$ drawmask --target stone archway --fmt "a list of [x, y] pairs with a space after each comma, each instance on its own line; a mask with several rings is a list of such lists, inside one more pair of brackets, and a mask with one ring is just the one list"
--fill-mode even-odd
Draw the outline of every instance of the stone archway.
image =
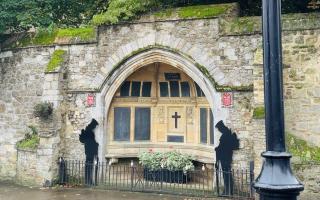
[[[221, 120], [226, 120], [228, 117], [228, 110], [222, 108], [220, 99], [221, 99], [220, 93], [216, 91], [214, 84], [212, 79], [202, 72], [199, 66], [192, 58], [171, 50], [157, 47], [152, 47], [154, 48], [146, 49], [130, 57], [126, 58], [117, 66], [113, 70], [104, 81], [101, 87], [101, 92], [97, 94], [97, 106], [94, 112], [97, 119], [101, 124], [96, 131], [96, 138], [99, 144], [99, 157], [103, 159], [105, 152], [104, 148], [106, 143], [107, 120], [106, 120], [110, 105], [114, 95], [123, 82], [132, 74], [144, 66], [157, 62], [167, 64], [179, 69], [185, 73], [199, 85], [203, 91], [208, 101], [213, 112], [214, 121], [215, 123]], [[215, 140], [218, 141], [219, 135], [215, 135]], [[215, 146], [217, 145], [216, 141]]]

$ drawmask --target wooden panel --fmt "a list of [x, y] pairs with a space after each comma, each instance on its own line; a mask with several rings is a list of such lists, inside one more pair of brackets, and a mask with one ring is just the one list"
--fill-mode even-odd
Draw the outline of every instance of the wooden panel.
[[142, 96], [145, 97], [150, 97], [151, 95], [151, 90], [152, 82], [143, 82], [142, 91]]
[[120, 95], [121, 97], [125, 97], [129, 96], [130, 85], [130, 81], [125, 81], [121, 86], [120, 91]]
[[207, 144], [207, 108], [200, 108], [200, 142], [206, 144]]
[[180, 95], [179, 82], [177, 81], [170, 81], [170, 96], [173, 97], [180, 97]]
[[132, 81], [134, 82], [132, 82], [131, 95], [133, 97], [139, 97], [140, 95], [141, 82]]
[[184, 141], [184, 136], [176, 136], [171, 135], [167, 136], [167, 142], [178, 142], [183, 143]]
[[115, 108], [114, 109], [114, 140], [117, 141], [130, 141], [130, 108], [126, 107], [117, 107]]
[[163, 97], [168, 97], [169, 95], [168, 86], [168, 82], [161, 82], [159, 83], [160, 87], [160, 96]]
[[150, 108], [135, 108], [135, 128], [134, 130], [135, 134], [134, 139], [137, 140], [150, 140]]

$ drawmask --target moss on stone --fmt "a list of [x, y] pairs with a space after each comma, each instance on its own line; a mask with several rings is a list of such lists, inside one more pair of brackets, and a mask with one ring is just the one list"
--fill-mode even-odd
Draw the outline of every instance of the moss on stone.
[[30, 138], [26, 139], [24, 139], [18, 142], [17, 144], [17, 148], [20, 149], [33, 150], [37, 149], [37, 148], [39, 144], [40, 139], [38, 135], [32, 135]]
[[58, 28], [50, 32], [48, 31], [40, 31], [34, 34], [35, 33], [29, 33], [25, 35], [25, 36], [9, 45], [10, 48], [14, 48], [32, 46], [41, 46], [52, 45], [56, 43], [56, 42], [59, 43], [59, 40], [66, 41], [65, 43], [80, 42], [90, 42], [96, 39], [96, 32], [95, 27], [91, 26], [91, 27], [69, 28]]
[[203, 18], [214, 17], [218, 16], [227, 12], [227, 11], [231, 6], [227, 4], [219, 4], [215, 5], [206, 5], [192, 6], [179, 8], [177, 11], [179, 17], [182, 18]]
[[57, 35], [57, 31], [50, 32], [46, 31], [42, 31], [35, 34], [31, 34], [31, 33], [25, 35], [25, 36], [18, 40], [13, 43], [10, 47], [13, 48], [30, 46], [45, 45], [50, 45], [54, 43], [56, 35]]
[[320, 147], [309, 145], [305, 140], [297, 138], [297, 137], [289, 133], [286, 134], [286, 138], [287, 150], [294, 156], [300, 158], [301, 161], [311, 161], [320, 162]]
[[207, 18], [216, 17], [226, 13], [233, 6], [230, 4], [215, 4], [211, 5], [204, 5], [190, 6], [177, 8], [175, 9], [171, 8], [160, 11], [155, 13], [154, 16], [158, 18], [164, 19], [165, 18], [169, 18], [173, 16], [177, 17], [181, 19], [192, 18]]
[[59, 49], [60, 50], [55, 50], [53, 53], [51, 58], [47, 66], [46, 72], [52, 72], [56, 71], [56, 70], [64, 61], [64, 56], [66, 52], [67, 51], [63, 50]]
[[37, 132], [36, 128], [33, 126], [28, 126], [29, 130], [25, 135], [24, 139], [21, 140], [17, 142], [16, 147], [19, 149], [30, 150], [34, 150], [38, 147], [40, 140], [40, 139]]
[[93, 27], [82, 27], [78, 28], [68, 28], [58, 29], [56, 37], [59, 38], [69, 38], [73, 39], [78, 38], [81, 40], [79, 41], [89, 41], [93, 39], [95, 39], [96, 35], [95, 28]]
[[253, 118], [256, 119], [264, 119], [265, 117], [265, 108], [263, 107], [256, 107], [255, 109], [254, 107], [253, 114]]
[[221, 21], [220, 25], [222, 28], [222, 32], [226, 34], [235, 34], [254, 33], [260, 31], [261, 27], [261, 19], [257, 17], [242, 17], [240, 18], [233, 18], [228, 20], [222, 21]]
[[161, 19], [168, 18], [172, 16], [173, 16], [174, 12], [174, 9], [173, 8], [169, 8], [164, 10], [163, 10], [155, 13], [154, 16]]

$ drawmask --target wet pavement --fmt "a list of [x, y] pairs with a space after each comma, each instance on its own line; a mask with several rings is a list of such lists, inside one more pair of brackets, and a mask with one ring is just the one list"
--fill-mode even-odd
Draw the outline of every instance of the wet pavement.
[[189, 198], [174, 196], [157, 194], [143, 193], [138, 193], [124, 192], [114, 191], [86, 189], [47, 188], [37, 188], [25, 187], [12, 184], [8, 183], [0, 183], [0, 200], [182, 200], [197, 199], [195, 198]]

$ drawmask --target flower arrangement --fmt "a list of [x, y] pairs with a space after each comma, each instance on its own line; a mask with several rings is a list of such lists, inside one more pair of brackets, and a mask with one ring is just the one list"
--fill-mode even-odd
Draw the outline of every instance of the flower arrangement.
[[158, 152], [148, 151], [150, 152], [144, 152], [140, 154], [139, 155], [139, 163], [146, 168], [147, 168], [152, 171], [156, 171], [162, 169], [166, 169], [170, 171], [183, 171], [184, 173], [188, 171], [192, 171], [194, 170], [194, 166], [192, 162], [192, 158], [190, 156], [180, 153], [176, 151], [172, 151], [164, 153]]

